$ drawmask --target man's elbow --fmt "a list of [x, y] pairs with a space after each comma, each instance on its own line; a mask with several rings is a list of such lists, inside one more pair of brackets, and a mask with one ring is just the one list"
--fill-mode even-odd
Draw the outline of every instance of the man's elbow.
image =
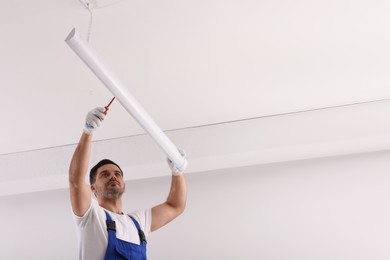
[[77, 177], [71, 175], [70, 174], [68, 179], [70, 187], [76, 189], [80, 188], [80, 187], [85, 185], [86, 184], [84, 180], [85, 179], [81, 179]]
[[180, 215], [184, 212], [186, 207], [186, 203], [184, 202], [176, 204], [172, 204], [168, 202], [167, 203], [171, 208], [174, 213], [175, 217], [179, 216]]
[[177, 215], [176, 213], [177, 217], [178, 216], [184, 213], [186, 205], [184, 205], [186, 204], [182, 205], [176, 208]]

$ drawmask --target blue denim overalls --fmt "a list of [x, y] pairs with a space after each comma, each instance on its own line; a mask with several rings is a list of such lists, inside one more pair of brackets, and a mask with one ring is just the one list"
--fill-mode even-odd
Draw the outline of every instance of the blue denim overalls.
[[133, 217], [129, 216], [132, 220], [137, 228], [140, 240], [140, 245], [118, 239], [116, 237], [116, 228], [115, 221], [112, 220], [109, 214], [105, 210], [106, 218], [106, 222], [108, 233], [108, 244], [104, 260], [146, 260], [146, 241], [145, 236], [139, 224]]

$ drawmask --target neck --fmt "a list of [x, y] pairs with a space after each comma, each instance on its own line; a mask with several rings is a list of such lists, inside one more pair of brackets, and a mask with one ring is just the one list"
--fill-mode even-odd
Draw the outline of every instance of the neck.
[[98, 201], [100, 206], [112, 212], [119, 214], [123, 214], [122, 209], [122, 203], [121, 199], [118, 199], [114, 200], [100, 200]]

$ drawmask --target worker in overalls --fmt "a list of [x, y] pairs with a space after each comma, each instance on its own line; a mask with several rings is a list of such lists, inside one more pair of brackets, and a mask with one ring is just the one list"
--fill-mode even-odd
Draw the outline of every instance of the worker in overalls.
[[[183, 172], [185, 167], [179, 169], [172, 161], [167, 160], [172, 172], [172, 179], [170, 192], [165, 202], [150, 209], [136, 211], [125, 215], [122, 210], [122, 195], [125, 190], [122, 168], [113, 161], [106, 159], [102, 160], [90, 170], [90, 186], [84, 181], [88, 170], [91, 150], [92, 134], [105, 118], [104, 108], [96, 108], [87, 113], [85, 127], [71, 161], [69, 172], [70, 194], [74, 218], [79, 234], [79, 260], [99, 260], [126, 259], [131, 260], [146, 259], [146, 239], [149, 233], [155, 231], [180, 215], [184, 210], [186, 202], [186, 186]], [[91, 195], [91, 190], [94, 195], [94, 200]]]

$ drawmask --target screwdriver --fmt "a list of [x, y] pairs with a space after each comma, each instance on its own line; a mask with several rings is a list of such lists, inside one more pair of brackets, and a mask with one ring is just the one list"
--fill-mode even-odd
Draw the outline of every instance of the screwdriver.
[[114, 96], [106, 107], [105, 105], [105, 112], [104, 110], [103, 114], [106, 115], [108, 110], [109, 110], [110, 105], [111, 105], [115, 98]]

